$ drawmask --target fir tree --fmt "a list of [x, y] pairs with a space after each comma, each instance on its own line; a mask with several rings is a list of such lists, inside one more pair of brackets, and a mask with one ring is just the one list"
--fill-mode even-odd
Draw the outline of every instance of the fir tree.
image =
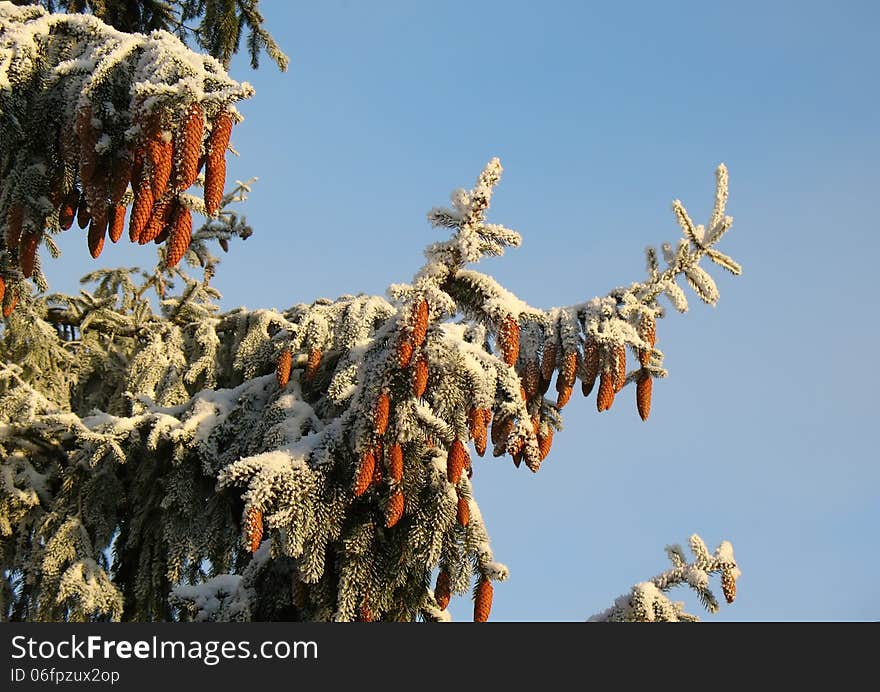
[[[641, 418], [649, 418], [653, 381], [666, 376], [656, 334], [664, 296], [682, 313], [689, 307], [680, 279], [702, 300], [715, 305], [719, 293], [702, 259], [738, 274], [739, 266], [715, 247], [733, 222], [726, 214], [727, 171], [719, 166], [714, 209], [707, 225], [695, 225], [680, 201], [672, 205], [683, 234], [677, 244], [647, 249], [647, 277], [587, 301], [547, 310], [526, 304], [474, 265], [520, 244], [520, 234], [486, 219], [502, 170], [497, 158], [488, 163], [472, 189], [453, 191], [450, 206], [431, 210], [427, 219], [449, 237], [427, 247], [424, 264], [408, 282], [391, 285], [387, 296], [349, 295], [278, 310], [218, 310], [213, 247], [252, 231], [231, 208], [247, 194], [246, 184], [224, 193], [225, 157], [238, 100], [251, 96], [251, 89], [230, 79], [217, 59], [194, 53], [168, 32], [122, 33], [93, 16], [49, 14], [40, 8], [0, 2], [0, 275], [5, 322], [0, 343], [0, 612], [5, 620], [446, 620], [451, 596], [473, 593], [475, 621], [489, 618], [494, 583], [507, 579], [508, 570], [493, 554], [473, 479], [475, 457], [490, 452], [537, 473], [562, 425], [561, 411], [577, 386], [605, 412], [630, 388]], [[635, 587], [595, 620], [688, 620], [694, 617], [665, 595], [675, 585], [690, 585], [710, 612], [718, 608], [708, 578], [718, 572], [727, 602], [733, 601], [738, 570], [729, 542], [711, 554], [697, 535], [691, 537], [692, 563], [678, 545], [666, 548], [673, 568]], [[90, 288], [75, 296], [49, 294], [39, 251], [58, 255], [52, 239], [79, 218], [96, 258], [106, 238], [121, 240], [126, 213], [131, 242], [163, 244], [155, 270], [97, 269], [82, 279]], [[256, 3], [185, 3], [181, 7], [214, 23], [221, 8], [252, 8]], [[126, 3], [92, 3], [109, 20]], [[225, 38], [209, 46], [222, 57], [233, 44]], [[195, 229], [192, 212], [207, 219]]]

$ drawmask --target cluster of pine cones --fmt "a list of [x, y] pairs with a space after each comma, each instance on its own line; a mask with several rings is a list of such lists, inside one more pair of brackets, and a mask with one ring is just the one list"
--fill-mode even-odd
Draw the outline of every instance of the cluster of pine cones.
[[[107, 234], [115, 244], [124, 231], [126, 206], [122, 199], [131, 184], [133, 196], [129, 225], [129, 239], [140, 244], [166, 242], [165, 265], [174, 267], [186, 253], [191, 240], [192, 220], [190, 209], [180, 202], [180, 195], [194, 183], [201, 169], [205, 168], [204, 202], [207, 215], [216, 215], [222, 200], [226, 171], [225, 153], [229, 143], [234, 118], [229, 110], [223, 108], [210, 121], [210, 128], [205, 136], [207, 118], [200, 103], [192, 102], [183, 111], [182, 117], [170, 109], [163, 109], [149, 116], [141, 124], [141, 138], [126, 150], [98, 153], [99, 143], [110, 135], [104, 134], [90, 106], [84, 106], [76, 113], [74, 126], [63, 128], [59, 135], [59, 154], [65, 165], [76, 172], [81, 189], [75, 183], [65, 190], [63, 170], [50, 181], [48, 197], [57, 214], [58, 224], [62, 230], [70, 229], [75, 219], [81, 229], [88, 227], [88, 247], [93, 258], [100, 256]], [[37, 250], [43, 231], [26, 216], [30, 212], [18, 203], [10, 204], [6, 217], [6, 248], [26, 279], [33, 274]], [[9, 317], [17, 299], [15, 290], [6, 291], [5, 280], [0, 276], [0, 297], [5, 293], [4, 316]]]

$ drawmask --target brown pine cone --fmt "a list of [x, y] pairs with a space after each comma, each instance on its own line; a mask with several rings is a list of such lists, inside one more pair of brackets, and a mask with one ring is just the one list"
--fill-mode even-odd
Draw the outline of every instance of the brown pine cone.
[[487, 622], [490, 615], [493, 597], [493, 588], [490, 581], [484, 576], [482, 576], [477, 586], [474, 599], [474, 622]]
[[546, 434], [537, 434], [537, 440], [540, 453], [540, 459], [543, 461], [548, 455], [552, 445], [554, 433], [553, 428], [548, 425]]
[[494, 446], [493, 455], [496, 457], [501, 456], [507, 452], [507, 442], [514, 428], [514, 423], [513, 418], [496, 418], [492, 424], [491, 433], [491, 438]]
[[592, 338], [588, 338], [584, 346], [583, 378], [582, 379], [582, 391], [584, 396], [588, 396], [592, 390], [599, 372], [599, 350], [598, 345]]
[[469, 456], [465, 446], [460, 439], [455, 439], [449, 450], [447, 460], [447, 477], [449, 482], [454, 485], [458, 483], [462, 472], [469, 464]]
[[170, 138], [166, 141], [165, 136], [161, 132], [151, 137], [147, 143], [146, 151], [150, 174], [149, 179], [150, 185], [156, 198], [162, 197], [167, 189], [171, 176], [173, 160], [173, 147]]
[[600, 383], [597, 398], [597, 408], [599, 412], [607, 410], [612, 406], [615, 395], [615, 379], [609, 370], [603, 370], [600, 376]]
[[80, 229], [84, 229], [90, 224], [91, 216], [87, 201], [84, 193], [81, 193], [77, 209], [77, 224]]
[[541, 370], [537, 360], [530, 360], [525, 366], [522, 381], [525, 391], [527, 399], [532, 399], [537, 395], [541, 385]]
[[112, 205], [117, 205], [124, 194], [128, 186], [132, 179], [133, 163], [131, 156], [127, 151], [123, 155], [115, 160], [110, 172], [109, 181], [109, 197]]
[[118, 242], [124, 230], [126, 205], [118, 204], [111, 207], [108, 222], [109, 237], [112, 243]]
[[389, 500], [385, 510], [385, 527], [390, 528], [397, 524], [403, 514], [405, 505], [405, 499], [402, 490], [398, 489]]
[[106, 212], [100, 215], [94, 215], [91, 220], [88, 233], [88, 245], [90, 253], [93, 258], [98, 258], [102, 252], [107, 228], [107, 216]]
[[81, 183], [84, 187], [91, 182], [98, 164], [98, 156], [95, 150], [99, 137], [92, 121], [92, 109], [89, 104], [78, 111], [75, 126], [76, 133], [79, 140], [79, 175]]
[[413, 390], [413, 394], [416, 398], [420, 398], [425, 392], [427, 384], [429, 371], [426, 357], [422, 354], [416, 362], [414, 367], [412, 384]]
[[649, 415], [651, 406], [653, 378], [648, 371], [643, 369], [638, 376], [637, 385], [637, 409], [642, 420], [646, 421]]
[[175, 177], [175, 187], [182, 190], [189, 188], [195, 181], [198, 175], [204, 127], [202, 106], [197, 102], [193, 102], [187, 109], [182, 125], [177, 134], [174, 144], [174, 161], [176, 166]]
[[206, 155], [207, 159], [225, 159], [225, 155], [230, 139], [233, 122], [231, 113], [227, 110], [223, 110], [216, 115], [212, 122], [212, 128], [206, 143]]
[[142, 245], [154, 241], [157, 236], [161, 233], [170, 219], [173, 205], [171, 199], [165, 198], [154, 202], [149, 220], [139, 237], [138, 242]]
[[374, 459], [375, 461], [371, 484], [373, 486], [378, 486], [384, 481], [384, 472], [382, 466], [382, 461], [384, 457], [384, 450], [381, 440], [374, 445]]
[[425, 340], [429, 322], [429, 305], [423, 298], [414, 306], [413, 315], [412, 341], [415, 348], [419, 348]]
[[0, 304], [2, 304], [4, 300], [5, 296], [6, 288], [6, 283], [4, 278], [0, 275]]
[[488, 409], [476, 408], [472, 408], [469, 413], [468, 421], [469, 425], [469, 430], [471, 437], [474, 441], [475, 449], [478, 455], [482, 457], [485, 453], [487, 444], [487, 423], [491, 413]]
[[7, 288], [4, 292], [2, 307], [2, 314], [4, 318], [8, 318], [11, 314], [16, 306], [18, 301], [18, 296], [14, 286]]
[[397, 352], [398, 365], [400, 369], [406, 368], [410, 363], [413, 355], [414, 349], [412, 342], [405, 332], [400, 332], [398, 339]]
[[154, 201], [154, 197], [151, 188], [147, 182], [141, 182], [136, 189], [129, 222], [129, 237], [132, 242], [139, 242], [142, 235], [152, 215]]
[[276, 370], [276, 378], [280, 389], [284, 389], [288, 385], [292, 367], [292, 354], [290, 350], [286, 348], [280, 353], [277, 361]]
[[732, 569], [723, 569], [721, 579], [722, 590], [725, 596], [727, 603], [730, 604], [734, 602], [736, 595], [736, 582]]
[[649, 343], [652, 349], [639, 349], [639, 359], [642, 366], [647, 366], [652, 354], [652, 350], [656, 342], [656, 323], [653, 317], [644, 317], [640, 325], [640, 335], [642, 339]]
[[311, 349], [308, 354], [308, 357], [304, 377], [306, 381], [311, 381], [314, 377], [320, 365], [322, 354], [321, 349]]
[[458, 524], [462, 526], [467, 526], [470, 521], [470, 509], [468, 499], [460, 495], [459, 494], [457, 502], [457, 514], [456, 516]]
[[176, 211], [172, 217], [173, 221], [169, 233], [165, 261], [167, 267], [175, 266], [186, 253], [190, 244], [192, 233], [192, 219], [190, 210], [185, 206], [178, 202], [176, 205]]
[[80, 196], [80, 191], [75, 187], [70, 190], [59, 208], [58, 217], [58, 221], [59, 225], [62, 230], [67, 230], [71, 227], [76, 216], [76, 212]]
[[502, 359], [507, 365], [511, 366], [516, 362], [519, 351], [519, 335], [520, 329], [516, 320], [512, 316], [508, 316], [503, 320], [499, 329], [497, 341], [502, 355]]
[[245, 536], [246, 544], [251, 553], [255, 552], [259, 549], [263, 536], [263, 513], [261, 509], [253, 506], [247, 509], [245, 520]]
[[400, 443], [394, 443], [390, 449], [388, 461], [388, 471], [389, 475], [395, 482], [400, 483], [403, 477], [404, 457], [402, 447]]
[[541, 375], [543, 380], [549, 383], [552, 379], [553, 373], [556, 368], [556, 364], [557, 350], [555, 342], [548, 341], [544, 346], [541, 363]]
[[24, 278], [28, 278], [33, 274], [36, 252], [39, 242], [40, 234], [32, 232], [26, 232], [21, 237], [19, 248], [19, 264]]
[[449, 573], [445, 569], [441, 568], [438, 573], [436, 584], [434, 591], [434, 596], [439, 608], [444, 611], [447, 608], [451, 598], [451, 581]]
[[204, 194], [204, 199], [207, 215], [212, 216], [216, 215], [222, 202], [225, 187], [226, 167], [226, 161], [224, 157], [216, 160], [208, 158], [206, 164], [206, 168]]
[[374, 428], [374, 432], [379, 436], [384, 435], [388, 427], [390, 412], [390, 397], [388, 393], [384, 391], [378, 397], [376, 401], [373, 414]]
[[573, 351], [565, 354], [556, 382], [556, 388], [558, 393], [557, 400], [557, 408], [561, 409], [570, 399], [577, 374], [577, 352]]
[[615, 349], [616, 362], [615, 375], [615, 391], [618, 392], [623, 388], [626, 380], [626, 371], [627, 367], [626, 348], [625, 344], [618, 344]]
[[363, 455], [361, 461], [356, 477], [354, 491], [354, 495], [357, 497], [363, 494], [370, 486], [373, 479], [375, 464], [375, 457], [372, 450], [367, 450]]
[[6, 246], [8, 251], [13, 251], [18, 247], [21, 237], [24, 212], [23, 207], [19, 204], [15, 203], [10, 205], [7, 214]]

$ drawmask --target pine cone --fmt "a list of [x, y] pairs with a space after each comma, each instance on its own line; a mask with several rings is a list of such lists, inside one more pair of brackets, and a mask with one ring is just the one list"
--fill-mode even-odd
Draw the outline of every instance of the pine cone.
[[637, 409], [642, 420], [646, 421], [650, 413], [652, 394], [652, 385], [653, 379], [649, 372], [643, 369], [638, 376], [637, 385]]
[[229, 143], [233, 121], [230, 111], [223, 110], [213, 119], [211, 132], [208, 137], [206, 147], [206, 167], [204, 197], [206, 209], [209, 216], [216, 215], [222, 200], [225, 185], [226, 167], [225, 153]]
[[593, 339], [588, 337], [584, 346], [584, 353], [582, 377], [582, 392], [584, 396], [588, 396], [591, 392], [594, 386], [599, 370], [599, 349], [597, 343]]
[[447, 608], [451, 598], [451, 581], [449, 573], [445, 569], [441, 568], [438, 573], [436, 584], [434, 591], [434, 596], [439, 608], [444, 611]]
[[108, 223], [108, 229], [111, 242], [116, 243], [120, 238], [124, 230], [125, 214], [126, 209], [125, 205], [119, 204], [110, 207]]
[[142, 245], [154, 241], [157, 236], [162, 232], [169, 220], [172, 209], [172, 200], [167, 198], [154, 201], [149, 221], [139, 237], [138, 242]]
[[81, 193], [77, 209], [77, 224], [80, 229], [85, 229], [91, 223], [91, 216], [87, 201], [84, 193]]
[[167, 142], [161, 131], [149, 139], [146, 148], [147, 160], [149, 164], [150, 175], [149, 181], [155, 197], [159, 198], [163, 196], [168, 186], [172, 170], [173, 158], [173, 146], [169, 138]]
[[128, 186], [132, 179], [133, 163], [129, 153], [125, 152], [122, 156], [116, 159], [110, 173], [109, 180], [109, 197], [112, 205], [117, 205], [123, 196]]
[[[653, 350], [656, 340], [656, 323], [653, 317], [644, 317], [640, 325], [640, 335], [642, 339], [649, 343]], [[652, 350], [646, 349], [639, 349], [639, 359], [642, 366], [647, 366], [652, 354]]]
[[419, 348], [425, 340], [429, 322], [429, 304], [423, 299], [414, 306], [413, 315], [412, 342], [415, 348]]
[[537, 395], [541, 385], [541, 370], [537, 360], [530, 360], [525, 366], [522, 382], [526, 395], [526, 399], [532, 399]]
[[386, 517], [385, 527], [390, 528], [397, 524], [403, 514], [405, 505], [405, 499], [402, 490], [398, 489], [389, 500], [385, 510], [385, 519]]
[[498, 332], [498, 344], [500, 348], [502, 359], [507, 365], [512, 366], [516, 362], [519, 351], [519, 334], [520, 330], [517, 321], [511, 316], [507, 316], [503, 321]]
[[541, 363], [541, 375], [543, 380], [549, 383], [552, 379], [553, 373], [556, 368], [556, 364], [557, 348], [555, 342], [549, 341], [545, 343]]
[[626, 360], [626, 348], [625, 344], [620, 344], [616, 346], [615, 353], [616, 359], [615, 382], [615, 391], [618, 392], [623, 388], [626, 380], [626, 371], [627, 367]]
[[152, 211], [154, 202], [154, 197], [150, 186], [147, 182], [143, 182], [138, 185], [135, 193], [135, 197], [130, 216], [129, 225], [129, 237], [132, 242], [139, 242], [142, 235], [152, 215]]
[[382, 460], [384, 457], [384, 452], [382, 442], [378, 441], [374, 447], [374, 468], [370, 485], [374, 486], [378, 486], [384, 481], [384, 474], [382, 466]]
[[78, 110], [75, 126], [76, 133], [79, 139], [79, 177], [83, 186], [89, 185], [93, 177], [98, 163], [98, 158], [95, 148], [99, 138], [96, 130], [92, 121], [92, 110], [90, 104]]
[[494, 445], [493, 456], [498, 457], [506, 453], [507, 449], [507, 441], [514, 428], [514, 422], [512, 418], [508, 417], [504, 418], [496, 418], [492, 424], [491, 433], [491, 439]]
[[493, 597], [493, 588], [490, 581], [484, 576], [482, 576], [477, 586], [474, 599], [474, 622], [484, 622], [488, 621], [491, 609]]
[[39, 242], [40, 234], [33, 232], [26, 232], [21, 237], [19, 248], [19, 264], [24, 278], [28, 278], [33, 274], [36, 252]]
[[6, 246], [8, 251], [14, 251], [18, 246], [21, 238], [23, 219], [23, 207], [16, 203], [9, 206], [7, 214]]
[[18, 301], [18, 296], [14, 286], [7, 288], [4, 292], [2, 307], [2, 314], [4, 318], [8, 318], [11, 314], [16, 306]]
[[400, 443], [394, 443], [390, 449], [388, 463], [388, 469], [389, 475], [395, 482], [399, 483], [402, 481], [403, 475], [404, 459], [402, 447]]
[[557, 408], [561, 409], [570, 399], [577, 374], [577, 352], [573, 351], [565, 354], [561, 368], [556, 381], [556, 388], [558, 393], [557, 400]]
[[107, 227], [107, 213], [99, 215], [94, 215], [91, 220], [88, 233], [88, 245], [90, 253], [93, 258], [98, 258], [101, 254], [105, 239]]
[[2, 304], [4, 300], [6, 291], [6, 283], [4, 278], [0, 275], [0, 304]]
[[608, 370], [603, 370], [600, 377], [600, 383], [597, 398], [597, 408], [599, 412], [607, 410], [612, 406], [615, 395], [615, 380], [612, 373]]
[[447, 460], [447, 477], [449, 482], [454, 485], [458, 483], [462, 472], [469, 464], [469, 455], [464, 444], [458, 439], [453, 441], [449, 450]]
[[427, 384], [429, 371], [426, 357], [422, 354], [415, 364], [413, 375], [413, 380], [412, 384], [413, 390], [413, 394], [416, 398], [420, 398], [425, 392]]
[[185, 206], [177, 202], [176, 205], [176, 211], [172, 218], [173, 222], [169, 232], [165, 261], [167, 267], [175, 266], [186, 253], [190, 244], [192, 233], [192, 219], [190, 210]]
[[276, 370], [276, 378], [280, 389], [284, 389], [288, 385], [292, 367], [292, 354], [290, 350], [286, 348], [280, 353], [277, 361]]
[[459, 494], [457, 502], [457, 515], [456, 515], [458, 524], [462, 526], [467, 526], [470, 521], [470, 507], [467, 499]]
[[190, 187], [195, 181], [198, 175], [204, 127], [202, 106], [197, 102], [193, 102], [187, 109], [182, 126], [178, 132], [174, 147], [174, 157], [176, 166], [175, 187], [184, 190]]
[[245, 518], [245, 536], [246, 544], [251, 553], [255, 552], [259, 549], [263, 536], [263, 513], [261, 509], [251, 506], [247, 510]]
[[736, 580], [732, 569], [723, 569], [721, 579], [722, 590], [725, 596], [727, 603], [730, 604], [734, 602], [736, 595]]
[[397, 350], [398, 366], [402, 369], [406, 368], [410, 363], [413, 355], [414, 349], [413, 345], [409, 338], [404, 332], [400, 332], [398, 341]]
[[371, 485], [373, 479], [375, 464], [375, 458], [372, 450], [367, 450], [363, 455], [361, 461], [356, 477], [354, 492], [355, 497], [361, 496]]
[[373, 622], [374, 620], [372, 611], [369, 606], [366, 597], [361, 605], [359, 609], [358, 621], [363, 622]]
[[548, 425], [546, 434], [537, 434], [537, 440], [540, 453], [540, 459], [543, 461], [548, 455], [552, 445], [554, 433], [553, 428]]
[[74, 186], [68, 193], [61, 205], [58, 214], [58, 221], [59, 225], [62, 230], [68, 230], [72, 225], [75, 218], [80, 196], [80, 191]]
[[308, 357], [304, 377], [306, 381], [312, 381], [320, 365], [322, 357], [322, 353], [320, 349], [311, 349], [308, 354]]
[[487, 422], [491, 412], [486, 409], [478, 408], [471, 408], [468, 416], [469, 432], [471, 437], [474, 441], [475, 448], [479, 456], [483, 456], [485, 454], [487, 442]]
[[390, 397], [388, 393], [384, 391], [378, 397], [376, 401], [373, 414], [374, 428], [374, 432], [379, 436], [384, 435], [388, 427], [390, 412]]

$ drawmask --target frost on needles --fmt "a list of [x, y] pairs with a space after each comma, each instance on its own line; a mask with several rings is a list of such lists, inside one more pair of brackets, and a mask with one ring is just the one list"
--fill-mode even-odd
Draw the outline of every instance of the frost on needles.
[[[548, 455], [576, 385], [605, 412], [629, 383], [641, 418], [649, 416], [653, 381], [666, 375], [656, 337], [663, 295], [680, 311], [688, 309], [682, 281], [702, 300], [714, 305], [719, 294], [702, 258], [738, 274], [740, 266], [714, 247], [733, 222], [726, 214], [727, 172], [719, 166], [715, 206], [707, 226], [695, 225], [679, 201], [672, 206], [683, 235], [677, 245], [648, 250], [647, 278], [585, 302], [546, 310], [528, 305], [474, 266], [521, 243], [520, 234], [485, 217], [502, 167], [492, 159], [471, 190], [454, 191], [450, 206], [431, 210], [428, 221], [449, 235], [425, 249], [426, 261], [409, 283], [392, 284], [386, 297], [359, 295], [277, 309], [219, 311], [208, 242], [251, 232], [228, 208], [247, 191], [244, 186], [220, 198], [207, 223], [190, 234], [181, 265], [171, 265], [164, 250], [153, 274], [131, 269], [98, 269], [83, 279], [90, 287], [77, 296], [47, 295], [38, 270], [24, 280], [21, 244], [0, 247], [0, 274], [10, 279], [18, 307], [7, 312], [0, 342], [0, 612], [4, 620], [446, 620], [451, 597], [471, 593], [476, 621], [489, 618], [494, 584], [508, 578], [508, 568], [495, 559], [477, 499], [480, 472], [474, 457], [490, 453], [536, 472]], [[679, 547], [668, 549], [673, 569], [635, 587], [597, 620], [692, 619], [664, 595], [675, 584], [691, 585], [711, 611], [717, 605], [708, 588], [709, 575], [719, 573], [729, 601], [739, 573], [728, 542], [712, 556], [696, 536], [690, 564]], [[23, 154], [3, 148], [3, 205], [21, 202], [25, 227], [48, 244], [61, 216], [49, 201], [52, 138]], [[0, 2], [0, 19], [26, 34], [11, 43], [6, 29], [0, 74], [9, 75], [20, 43], [37, 56], [53, 43], [40, 26], [69, 26], [75, 47], [94, 45], [91, 56], [126, 39], [83, 19], [66, 19]], [[185, 132], [191, 126], [194, 103], [200, 104], [204, 129], [213, 109], [245, 94], [210, 63], [211, 82], [191, 55], [174, 62], [227, 94], [215, 104], [212, 90], [168, 90], [169, 78], [141, 60], [137, 94], [152, 93]], [[171, 181], [178, 180], [191, 146], [210, 160], [211, 143], [159, 127], [157, 138], [171, 147]], [[38, 107], [40, 92], [18, 84], [0, 91], [2, 126]], [[160, 160], [155, 139], [145, 142], [143, 170], [119, 200], [137, 205], [136, 188], [154, 190]], [[130, 122], [104, 149], [94, 149], [98, 164], [140, 139]], [[81, 142], [77, 161], [58, 161], [66, 189], [79, 189], [84, 174]], [[172, 183], [168, 205], [197, 208], [197, 202]], [[119, 125], [101, 100], [102, 116], [97, 129]], [[137, 117], [137, 98], [111, 110]], [[11, 226], [7, 212], [0, 217], [7, 238]], [[183, 266], [205, 268], [199, 280]]]

